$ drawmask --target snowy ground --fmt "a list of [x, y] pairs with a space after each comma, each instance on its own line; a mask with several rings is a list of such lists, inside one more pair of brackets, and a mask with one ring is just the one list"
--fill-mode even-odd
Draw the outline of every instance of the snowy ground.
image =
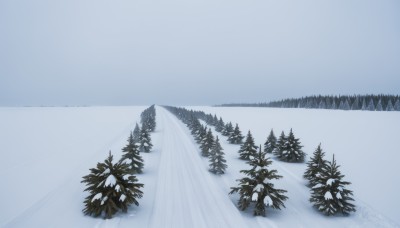
[[[301, 225], [306, 219], [299, 217], [311, 218], [321, 224], [330, 224], [334, 226], [342, 221], [347, 226], [369, 226], [373, 227], [386, 226], [399, 226], [400, 220], [398, 205], [400, 205], [400, 179], [395, 175], [400, 172], [400, 167], [397, 163], [400, 158], [396, 137], [400, 128], [400, 112], [376, 112], [329, 110], [285, 109], [263, 108], [231, 108], [209, 107], [186, 107], [198, 110], [202, 110], [222, 117], [226, 121], [231, 121], [238, 124], [245, 135], [250, 129], [257, 144], [264, 144], [271, 128], [273, 128], [277, 137], [283, 129], [287, 133], [292, 127], [296, 137], [300, 138], [304, 146], [304, 151], [310, 156], [320, 142], [326, 154], [326, 159], [331, 159], [333, 152], [342, 172], [347, 180], [352, 182], [351, 188], [354, 192], [358, 212], [347, 218], [327, 218], [315, 213], [308, 202], [309, 193], [308, 188], [304, 187], [305, 182], [302, 177], [306, 164], [293, 164], [276, 161], [273, 163], [279, 172], [285, 178], [277, 181], [278, 185], [288, 190], [287, 208], [280, 212], [278, 216], [274, 221], [279, 223], [281, 219], [287, 219], [288, 213], [298, 218], [293, 226]], [[228, 154], [233, 153], [230, 163], [237, 162], [237, 151], [239, 147], [225, 143], [223, 146]], [[232, 167], [235, 170], [242, 164], [238, 163]]]
[[0, 168], [0, 176], [2, 183], [0, 190], [0, 227], [322, 227], [397, 227], [400, 222], [397, 217], [400, 187], [399, 179], [391, 175], [400, 171], [399, 166], [395, 163], [399, 157], [396, 148], [396, 131], [400, 126], [400, 113], [351, 112], [320, 110], [192, 107], [219, 115], [225, 119], [238, 123], [243, 131], [251, 129], [258, 144], [263, 143], [272, 126], [277, 133], [282, 130], [288, 131], [292, 126], [296, 136], [301, 138], [306, 152], [311, 154], [320, 141], [328, 156], [334, 153], [347, 179], [353, 182], [352, 187], [355, 193], [358, 212], [348, 217], [328, 218], [314, 211], [308, 201], [309, 193], [301, 177], [305, 164], [288, 164], [275, 161], [274, 165], [284, 178], [276, 181], [277, 187], [288, 190], [287, 208], [282, 210], [268, 210], [266, 218], [252, 216], [250, 211], [242, 212], [236, 209], [237, 196], [228, 195], [229, 188], [236, 185], [236, 179], [240, 178], [239, 170], [248, 166], [237, 158], [238, 146], [225, 143], [224, 137], [220, 136], [228, 161], [228, 172], [222, 176], [216, 176], [208, 172], [208, 160], [201, 157], [198, 148], [184, 125], [165, 109], [157, 107], [157, 130], [152, 135], [154, 148], [151, 153], [143, 154], [145, 161], [145, 173], [138, 176], [139, 181], [145, 184], [144, 194], [139, 207], [132, 206], [127, 214], [119, 214], [111, 220], [97, 219], [82, 215], [83, 199], [87, 194], [83, 192], [84, 185], [79, 182], [98, 161], [103, 161], [111, 148], [117, 160], [121, 155], [121, 149], [140, 114], [147, 107], [88, 107], [84, 108], [0, 108], [0, 145], [3, 164]]

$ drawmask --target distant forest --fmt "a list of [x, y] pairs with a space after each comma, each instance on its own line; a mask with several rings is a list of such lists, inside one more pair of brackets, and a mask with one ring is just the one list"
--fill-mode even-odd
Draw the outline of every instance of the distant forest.
[[219, 107], [262, 107], [285, 108], [296, 108], [319, 109], [328, 109], [351, 110], [381, 111], [400, 111], [400, 99], [399, 95], [366, 95], [336, 96], [327, 96], [318, 95], [314, 96], [310, 96], [299, 98], [295, 98], [285, 99], [278, 101], [267, 102], [261, 103], [236, 103], [217, 105]]

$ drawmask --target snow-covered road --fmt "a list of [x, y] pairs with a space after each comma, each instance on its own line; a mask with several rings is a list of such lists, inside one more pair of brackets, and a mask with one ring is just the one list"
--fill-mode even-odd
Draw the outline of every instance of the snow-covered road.
[[151, 221], [151, 227], [223, 227], [246, 227], [241, 215], [228, 196], [217, 184], [211, 177], [209, 172], [202, 164], [202, 160], [196, 146], [185, 131], [184, 126], [179, 120], [165, 109], [158, 107], [157, 114], [161, 120], [163, 135], [161, 156], [159, 166], [158, 182]]
[[[145, 163], [144, 172], [138, 176], [139, 181], [144, 184], [144, 196], [139, 201], [140, 207], [133, 206], [129, 208], [128, 213], [119, 213], [112, 219], [107, 220], [86, 216], [82, 213], [83, 201], [87, 194], [81, 181], [83, 175], [87, 175], [89, 169], [105, 159], [110, 148], [115, 156], [115, 162], [121, 157], [121, 149], [126, 143], [126, 139], [136, 122], [140, 122], [140, 112], [146, 107], [81, 107], [79, 108], [0, 108], [0, 133], [3, 163], [0, 167], [0, 178], [3, 184], [0, 190], [0, 227], [66, 227], [126, 228], [131, 227], [247, 227], [257, 228], [274, 227], [399, 227], [398, 223], [386, 218], [377, 208], [371, 197], [387, 200], [392, 194], [385, 193], [385, 197], [370, 193], [366, 196], [361, 194], [363, 188], [369, 180], [356, 175], [361, 167], [364, 173], [366, 168], [360, 165], [353, 167], [348, 164], [343, 166], [344, 172], [354, 184], [357, 212], [346, 217], [341, 216], [327, 217], [316, 211], [308, 201], [309, 191], [302, 177], [306, 164], [285, 163], [273, 159], [272, 168], [276, 169], [283, 178], [275, 182], [276, 187], [287, 190], [289, 199], [284, 203], [286, 207], [281, 210], [267, 209], [267, 217], [253, 217], [251, 208], [243, 212], [236, 209], [238, 194], [228, 195], [230, 188], [237, 185], [237, 179], [243, 177], [241, 170], [250, 168], [246, 163], [238, 158], [239, 145], [228, 144], [225, 137], [213, 130], [213, 135], [218, 135], [225, 154], [228, 167], [225, 174], [218, 176], [208, 172], [209, 161], [200, 155], [200, 151], [186, 126], [168, 111], [161, 107], [156, 107], [157, 129], [151, 134], [154, 147], [151, 152], [142, 154]], [[333, 130], [334, 134], [323, 135], [324, 145], [336, 144], [335, 134], [343, 128], [355, 135], [369, 131], [370, 125], [364, 127], [363, 122], [374, 123], [373, 129], [383, 126], [390, 127], [389, 132], [395, 132], [398, 121], [398, 113], [388, 113], [382, 118], [382, 113], [352, 112], [324, 112], [309, 110], [264, 109], [225, 109], [203, 107], [207, 113], [216, 113], [229, 121], [237, 121], [245, 134], [249, 128], [259, 144], [266, 138], [265, 129], [290, 129], [291, 123], [302, 138], [310, 154], [316, 142], [309, 139], [320, 140], [313, 132], [323, 131], [327, 127], [321, 123], [312, 125], [314, 130], [303, 131], [310, 128], [309, 116], [331, 124], [328, 128]], [[352, 152], [361, 145], [357, 142], [346, 141], [340, 144], [350, 145], [354, 149], [339, 153], [342, 162], [355, 159]], [[371, 166], [378, 170], [386, 168], [387, 162], [375, 162], [379, 157], [373, 155], [370, 159], [365, 159], [364, 162], [373, 161]], [[391, 139], [392, 133], [380, 137], [378, 141], [388, 138], [388, 148], [395, 148], [395, 140]], [[398, 183], [390, 179], [380, 185], [398, 189]], [[335, 128], [336, 115], [342, 115], [343, 124]], [[342, 148], [332, 147], [326, 151], [342, 152]], [[360, 124], [345, 128], [346, 124], [356, 123], [359, 118]], [[391, 169], [396, 167], [394, 163], [389, 165]], [[370, 148], [378, 143], [369, 143]], [[379, 150], [371, 148], [370, 153]], [[362, 126], [361, 130], [356, 126]]]

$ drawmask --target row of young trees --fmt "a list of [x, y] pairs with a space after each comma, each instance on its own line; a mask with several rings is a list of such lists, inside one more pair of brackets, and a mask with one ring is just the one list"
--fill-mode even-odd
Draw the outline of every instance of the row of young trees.
[[188, 110], [184, 108], [179, 108], [168, 106], [164, 107], [180, 119], [184, 124], [186, 124], [197, 143], [200, 144], [201, 154], [204, 157], [209, 157], [209, 171], [215, 174], [224, 174], [227, 167], [224, 152], [219, 140], [218, 136], [214, 137], [212, 133], [211, 128], [208, 128], [199, 122], [199, 118], [204, 117], [205, 113], [203, 112]]
[[304, 162], [306, 154], [303, 152], [301, 142], [300, 144], [300, 139], [295, 137], [292, 128], [287, 137], [283, 130], [278, 139], [276, 137], [272, 129], [264, 145], [264, 150], [266, 153], [270, 153], [274, 155], [278, 159], [282, 161], [289, 162], [298, 162], [296, 163]]
[[[250, 165], [250, 169], [239, 171], [247, 176], [238, 180], [240, 186], [231, 188], [230, 194], [239, 193], [240, 197], [238, 203], [239, 209], [245, 210], [254, 202], [254, 215], [266, 216], [266, 207], [271, 207], [277, 209], [285, 207], [284, 202], [287, 198], [286, 194], [286, 190], [275, 188], [271, 180], [283, 178], [276, 171], [268, 167], [273, 163], [267, 156], [267, 154], [273, 154], [279, 160], [287, 162], [304, 162], [306, 154], [302, 150], [302, 146], [299, 139], [295, 137], [292, 128], [287, 136], [283, 131], [277, 140], [272, 129], [264, 145], [264, 149], [255, 145], [254, 139], [250, 131], [248, 133], [244, 142], [242, 143], [243, 138], [238, 126], [234, 128], [230, 122], [225, 124], [223, 120], [215, 115], [207, 114], [200, 111], [190, 111], [180, 108], [166, 107], [187, 125], [195, 139], [200, 145], [202, 155], [210, 158], [210, 171], [216, 173], [223, 173], [225, 161], [223, 154], [219, 157], [215, 157], [216, 151], [221, 151], [218, 136], [215, 141], [211, 129], [201, 124], [199, 119], [204, 120], [209, 126], [214, 126], [216, 131], [228, 137], [228, 142], [236, 144], [241, 144], [239, 151], [239, 158], [246, 161], [246, 163]], [[328, 162], [324, 160], [324, 164], [319, 172], [315, 170], [316, 165], [312, 162], [316, 160], [315, 155], [308, 164], [307, 174], [314, 177], [310, 179], [312, 194], [310, 200], [315, 207], [327, 215], [332, 215], [340, 212], [346, 215], [350, 212], [355, 210], [355, 206], [349, 202], [351, 199], [352, 192], [344, 187], [351, 183], [341, 180], [345, 176], [341, 175], [335, 160]], [[221, 164], [216, 161], [223, 161]], [[232, 140], [235, 138], [239, 140]]]
[[363, 95], [341, 96], [325, 96], [319, 95], [317, 96], [310, 96], [299, 98], [293, 98], [270, 102], [266, 103], [239, 104], [224, 104], [219, 106], [232, 107], [264, 107], [287, 108], [297, 108], [320, 109], [329, 109], [352, 110], [382, 111], [400, 111], [400, 99], [399, 95]]
[[[283, 201], [288, 198], [283, 194], [287, 191], [280, 189], [275, 189], [270, 180], [282, 178], [277, 174], [277, 170], [268, 170], [268, 166], [273, 162], [265, 156], [269, 153], [275, 155], [278, 160], [289, 162], [304, 162], [306, 154], [302, 150], [302, 146], [299, 139], [295, 137], [292, 128], [287, 137], [283, 131], [278, 140], [275, 135], [272, 129], [264, 145], [264, 151], [261, 153], [261, 147], [256, 146], [251, 132], [249, 131], [244, 142], [241, 146], [239, 152], [239, 158], [245, 160], [252, 168], [248, 170], [240, 170], [247, 176], [239, 180], [239, 187], [233, 187], [231, 193], [238, 192], [240, 196], [238, 205], [241, 210], [245, 210], [249, 206], [251, 202], [255, 202], [254, 215], [266, 215], [265, 207], [269, 206], [279, 210], [281, 206], [285, 207]], [[333, 157], [332, 162], [328, 162], [322, 159], [323, 155], [320, 145], [308, 164], [308, 168], [304, 176], [310, 180], [312, 192], [310, 200], [317, 209], [328, 215], [333, 215], [340, 212], [345, 215], [355, 210], [355, 206], [348, 201], [352, 201], [352, 192], [344, 187], [351, 183], [342, 180], [343, 176], [338, 169], [339, 167]], [[221, 128], [222, 125], [214, 121], [214, 125], [221, 133], [225, 128]], [[317, 165], [321, 160], [323, 165]], [[207, 121], [212, 124], [210, 117]], [[218, 122], [222, 122], [221, 118]]]
[[154, 105], [142, 112], [141, 117], [142, 126], [140, 129], [137, 123], [134, 129], [130, 134], [127, 141], [127, 145], [122, 150], [123, 154], [120, 160], [114, 164], [113, 157], [110, 150], [109, 155], [105, 161], [97, 164], [96, 168], [90, 169], [90, 174], [83, 177], [82, 183], [86, 183], [86, 189], [83, 191], [88, 191], [89, 195], [84, 200], [85, 207], [83, 210], [84, 214], [96, 217], [101, 216], [105, 218], [110, 218], [119, 211], [126, 212], [131, 204], [139, 205], [138, 199], [143, 196], [143, 192], [140, 190], [144, 185], [138, 182], [136, 175], [143, 172], [144, 162], [139, 152], [150, 152], [152, 145], [150, 136], [150, 132], [154, 131], [155, 127], [155, 108]]
[[216, 132], [218, 132], [227, 137], [228, 142], [232, 144], [241, 144], [244, 137], [241, 132], [237, 122], [234, 128], [232, 122], [227, 122], [226, 124], [220, 116], [219, 120], [216, 115], [206, 114], [205, 113], [199, 117], [201, 119], [207, 123], [209, 125], [215, 127]]
[[[324, 159], [325, 154], [321, 148], [320, 144], [307, 164], [307, 168], [303, 176], [309, 181], [308, 185], [311, 189], [311, 193], [310, 202], [320, 211], [327, 215], [333, 215], [337, 213], [341, 213], [347, 216], [351, 211], [355, 211], [355, 206], [349, 202], [354, 200], [350, 197], [353, 195], [351, 190], [346, 189], [346, 186], [352, 184], [343, 180], [344, 175], [341, 174], [341, 173], [334, 157], [331, 162]], [[303, 162], [305, 154], [301, 149], [302, 147], [298, 139], [294, 137], [292, 129], [287, 137], [285, 135], [283, 131], [277, 140], [272, 129], [264, 145], [264, 152], [274, 154], [279, 160], [293, 162]]]
[[211, 171], [215, 169], [220, 170], [222, 165], [215, 161], [226, 160], [220, 157], [214, 157], [215, 151], [215, 147], [220, 147], [217, 136], [217, 143], [211, 146], [211, 153], [209, 153], [213, 138], [211, 130], [200, 123], [199, 119], [203, 120], [209, 125], [215, 127], [215, 130], [228, 138], [228, 142], [234, 144], [241, 144], [239, 152], [240, 158], [244, 160], [250, 165], [250, 169], [239, 171], [247, 176], [238, 180], [240, 186], [231, 188], [230, 194], [237, 193], [241, 194], [238, 203], [239, 209], [244, 210], [248, 208], [253, 203], [255, 204], [254, 211], [254, 215], [266, 216], [266, 207], [271, 207], [277, 209], [285, 207], [283, 202], [287, 199], [286, 190], [277, 189], [271, 180], [283, 178], [277, 174], [277, 170], [268, 168], [272, 163], [271, 159], [266, 157], [266, 153], [261, 150], [261, 145], [257, 152], [258, 147], [254, 145], [254, 140], [249, 130], [244, 144], [242, 141], [243, 137], [237, 123], [234, 129], [231, 122], [225, 124], [222, 118], [217, 119], [216, 115], [206, 114], [202, 112], [194, 111], [189, 111], [184, 109], [167, 107], [167, 108], [179, 117], [183, 122], [187, 124], [197, 142], [201, 144], [202, 156], [210, 156], [210, 161]]

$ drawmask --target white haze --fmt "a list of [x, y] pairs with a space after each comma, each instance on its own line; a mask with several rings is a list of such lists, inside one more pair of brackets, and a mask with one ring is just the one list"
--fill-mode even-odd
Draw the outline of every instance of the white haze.
[[2, 0], [0, 4], [0, 105], [6, 106], [25, 105], [94, 105], [165, 104], [212, 104], [228, 102], [253, 102], [314, 94], [399, 93], [400, 77], [400, 2], [396, 0], [307, 0], [303, 1], [289, 0], [171, 0], [167, 1], [155, 0], [71, 0], [67, 1], [53, 0]]

